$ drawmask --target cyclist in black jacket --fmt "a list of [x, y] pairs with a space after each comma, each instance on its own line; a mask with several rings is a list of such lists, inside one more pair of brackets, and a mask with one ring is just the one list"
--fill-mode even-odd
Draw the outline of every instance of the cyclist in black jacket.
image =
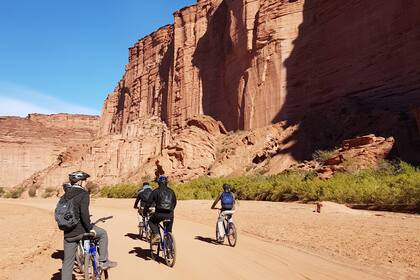
[[78, 236], [85, 233], [90, 232], [94, 233], [99, 241], [98, 243], [100, 255], [99, 256], [99, 263], [103, 269], [108, 269], [117, 265], [117, 263], [108, 260], [108, 239], [107, 232], [103, 229], [91, 223], [89, 211], [89, 205], [90, 201], [89, 194], [86, 189], [87, 179], [91, 176], [83, 171], [78, 171], [69, 174], [70, 185], [65, 186], [65, 192], [64, 197], [67, 199], [73, 199], [74, 207], [80, 219], [79, 223], [74, 228], [69, 231], [64, 231], [64, 257], [61, 276], [63, 280], [71, 280], [77, 246], [77, 242], [69, 242], [65, 239]]
[[152, 233], [151, 243], [157, 243], [160, 241], [159, 228], [159, 223], [166, 219], [170, 220], [168, 227], [168, 231], [172, 233], [172, 229], [174, 218], [174, 210], [176, 206], [177, 202], [176, 195], [172, 189], [168, 187], [167, 180], [166, 176], [162, 175], [158, 177], [157, 182], [159, 187], [152, 192], [146, 204], [144, 210], [146, 214], [153, 203], [155, 206], [155, 213], [151, 216], [150, 221], [150, 226]]

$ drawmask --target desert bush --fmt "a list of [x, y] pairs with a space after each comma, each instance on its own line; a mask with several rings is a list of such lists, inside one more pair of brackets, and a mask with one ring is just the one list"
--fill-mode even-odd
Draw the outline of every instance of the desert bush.
[[99, 185], [94, 182], [90, 181], [88, 181], [86, 185], [86, 188], [90, 194], [94, 195], [99, 193], [100, 190]]
[[5, 191], [3, 187], [0, 187], [0, 197], [3, 197], [5, 193]]
[[57, 190], [55, 190], [57, 189], [53, 187], [49, 187], [45, 189], [43, 194], [42, 196], [43, 198], [47, 198], [52, 197]]
[[334, 151], [335, 150], [317, 150], [312, 154], [312, 158], [322, 164], [329, 159], [333, 155]]
[[5, 192], [4, 197], [7, 198], [11, 198], [15, 199], [20, 198], [25, 189], [22, 187], [15, 187], [17, 188], [13, 188]]
[[100, 196], [110, 198], [135, 198], [138, 190], [139, 188], [139, 184], [120, 184], [112, 186], [107, 186], [100, 190]]
[[30, 197], [36, 197], [37, 191], [39, 188], [39, 186], [31, 186], [28, 191], [29, 198]]

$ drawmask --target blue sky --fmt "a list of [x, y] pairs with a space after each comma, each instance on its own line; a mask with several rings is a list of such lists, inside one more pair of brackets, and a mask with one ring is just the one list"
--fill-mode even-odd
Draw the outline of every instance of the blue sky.
[[15, 0], [11, 1], [1, 0], [0, 5], [0, 115], [15, 115], [24, 116], [30, 112], [47, 113], [56, 113], [61, 112], [76, 113], [99, 114], [106, 95], [112, 91], [121, 77], [128, 58], [128, 48], [141, 38], [166, 24], [173, 23], [173, 12], [185, 6], [194, 4], [197, 0], [155, 0], [151, 1], [129, 0], [73, 0], [69, 1], [55, 0]]

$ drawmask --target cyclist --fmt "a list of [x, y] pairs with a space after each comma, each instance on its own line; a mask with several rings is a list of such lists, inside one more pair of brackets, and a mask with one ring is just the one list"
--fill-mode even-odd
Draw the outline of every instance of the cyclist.
[[[137, 197], [134, 204], [134, 209], [138, 209], [138, 213], [142, 216], [143, 216], [143, 210], [153, 190], [151, 186], [150, 186], [148, 182], [144, 182], [143, 185], [142, 189], [138, 191]], [[139, 204], [140, 202], [140, 206]]]
[[92, 225], [90, 219], [89, 208], [90, 198], [86, 188], [87, 180], [90, 176], [90, 175], [82, 171], [78, 171], [69, 174], [69, 179], [71, 186], [67, 186], [65, 189], [65, 193], [63, 197], [68, 200], [72, 199], [75, 212], [79, 217], [79, 221], [76, 226], [72, 229], [64, 232], [64, 258], [62, 267], [61, 278], [63, 280], [71, 280], [77, 246], [78, 242], [69, 242], [65, 239], [78, 236], [88, 232], [94, 233], [99, 242], [98, 241], [99, 249], [99, 263], [101, 268], [105, 270], [116, 266], [118, 263], [108, 260], [108, 239], [107, 232], [103, 229], [95, 225]]
[[176, 206], [177, 202], [176, 196], [174, 191], [168, 186], [167, 181], [167, 176], [161, 175], [157, 178], [158, 188], [153, 191], [150, 196], [145, 206], [144, 211], [146, 213], [148, 213], [150, 207], [155, 203], [155, 213], [151, 217], [149, 221], [152, 234], [151, 243], [158, 244], [160, 240], [159, 229], [159, 223], [166, 219], [170, 220], [168, 227], [168, 231], [172, 233], [172, 229], [174, 218], [174, 210]]
[[227, 184], [223, 184], [223, 190], [213, 203], [211, 207], [211, 209], [215, 209], [216, 206], [219, 201], [221, 202], [221, 210], [219, 215], [217, 224], [218, 228], [219, 236], [218, 235], [217, 240], [219, 243], [223, 242], [224, 236], [225, 236], [225, 232], [223, 224], [223, 222], [226, 216], [228, 217], [229, 221], [232, 221], [232, 216], [234, 212], [235, 206], [235, 197], [233, 193], [231, 191], [231, 186]]

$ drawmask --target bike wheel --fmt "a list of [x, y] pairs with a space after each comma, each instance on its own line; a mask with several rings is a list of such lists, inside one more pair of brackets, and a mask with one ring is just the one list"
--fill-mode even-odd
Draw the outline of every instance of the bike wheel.
[[77, 265], [78, 268], [80, 273], [84, 273], [84, 253], [82, 247], [78, 244], [76, 252], [76, 257], [75, 257]]
[[175, 265], [176, 257], [176, 245], [175, 240], [172, 234], [170, 233], [168, 233], [165, 237], [165, 247], [163, 251], [166, 264], [170, 267], [172, 267]]
[[236, 246], [237, 240], [237, 233], [235, 225], [231, 222], [229, 222], [228, 225], [227, 237], [229, 245], [232, 247]]

